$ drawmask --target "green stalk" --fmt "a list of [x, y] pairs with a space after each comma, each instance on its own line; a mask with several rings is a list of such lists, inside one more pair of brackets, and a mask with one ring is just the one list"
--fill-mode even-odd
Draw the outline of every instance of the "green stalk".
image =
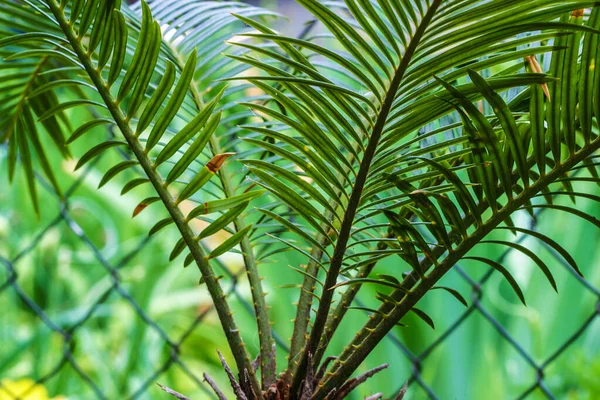
[[211, 268], [200, 245], [196, 242], [194, 233], [187, 223], [180, 209], [176, 206], [173, 198], [167, 190], [161, 177], [154, 168], [143, 147], [137, 139], [134, 132], [129, 126], [126, 119], [109, 90], [99, 71], [94, 66], [92, 61], [67, 20], [63, 12], [54, 0], [48, 0], [47, 3], [68, 40], [105, 103], [131, 149], [173, 220], [192, 255], [204, 279], [210, 294], [238, 368], [240, 380], [245, 381], [245, 372], [254, 391], [260, 394], [260, 386], [257, 380], [244, 344], [232, 316], [226, 297]]
[[[323, 335], [321, 339], [321, 343], [316, 353], [313, 357], [315, 364], [320, 363], [327, 347], [327, 343], [331, 341], [334, 334], [359, 291], [364, 286], [361, 284], [356, 284], [349, 287], [343, 294], [331, 316], [327, 321]], [[377, 260], [363, 267], [356, 273], [355, 279], [367, 278], [376, 266], [378, 262]], [[385, 250], [390, 246], [385, 242], [380, 242], [377, 246], [377, 250]], [[387, 238], [396, 238], [393, 232], [390, 228], [387, 233]], [[436, 185], [444, 181], [443, 176], [435, 180], [433, 185]], [[410, 219], [414, 214], [407, 209], [405, 218]]]
[[[256, 315], [260, 349], [262, 389], [266, 391], [272, 385], [276, 383], [276, 353], [273, 340], [268, 312], [268, 307], [265, 300], [265, 295], [262, 285], [262, 279], [258, 272], [258, 267], [250, 241], [246, 236], [240, 243], [243, 256], [245, 268], [250, 286], [254, 309]], [[227, 166], [223, 165], [219, 171], [218, 175], [222, 185], [225, 194], [228, 198], [234, 196], [235, 192], [227, 171]], [[199, 91], [194, 79], [192, 79], [190, 86], [195, 104], [199, 111], [205, 105], [201, 94]], [[218, 138], [214, 135], [209, 139], [209, 143], [214, 156], [222, 153]], [[243, 217], [239, 216], [234, 220], [235, 229], [237, 233], [247, 227]], [[177, 55], [179, 66], [182, 67], [185, 63], [176, 48], [171, 47], [171, 50]]]
[[[316, 280], [312, 276], [316, 277], [319, 271], [319, 266], [314, 260], [310, 259], [306, 267], [306, 274], [304, 277], [298, 302], [296, 314], [294, 322], [287, 368], [285, 376], [285, 380], [289, 383], [293, 374], [296, 374], [299, 363], [297, 356], [301, 353], [303, 347], [308, 337], [307, 332], [310, 319], [310, 313], [312, 306], [313, 294], [316, 289]], [[315, 245], [311, 251], [311, 256], [318, 260], [322, 258], [324, 252]], [[325, 239], [322, 237], [316, 239], [322, 244], [326, 244]]]
[[[295, 356], [299, 355], [308, 338], [307, 332], [310, 321], [310, 313], [312, 306], [313, 299], [316, 288], [316, 280], [311, 277], [316, 277], [319, 272], [319, 266], [315, 260], [321, 260], [323, 256], [323, 251], [317, 246], [313, 246], [311, 253], [312, 259], [307, 263], [306, 272], [301, 289], [294, 323], [288, 362], [288, 367], [285, 373], [285, 380], [287, 384], [291, 383], [292, 376], [297, 373], [297, 369], [299, 365], [299, 359]], [[326, 238], [320, 235], [317, 239], [322, 246], [327, 246], [328, 242]], [[325, 218], [330, 222], [334, 220], [334, 214], [328, 211]], [[336, 211], [341, 207], [336, 201], [332, 205]], [[356, 143], [354, 149], [356, 153], [360, 150], [360, 144]], [[320, 361], [313, 358], [315, 365]], [[359, 161], [353, 157], [352, 162]], [[349, 168], [346, 167], [344, 171], [349, 172]], [[338, 196], [342, 195], [338, 190]], [[343, 178], [339, 174], [338, 178]], [[324, 224], [324, 229], [328, 229]]]
[[[464, 256], [487, 235], [532, 198], [600, 148], [600, 138], [598, 138], [541, 178], [495, 214], [469, 237], [448, 254], [416, 288], [407, 294], [400, 294], [400, 290], [392, 292], [392, 298], [400, 298], [400, 302], [386, 311], [384, 317], [375, 318], [369, 321], [359, 332], [351, 343], [347, 346], [333, 366], [331, 371], [312, 399], [318, 400], [323, 399], [327, 393], [345, 382], [375, 347], [385, 336], [444, 275]], [[409, 276], [405, 281], [407, 290], [417, 281], [413, 276]], [[421, 262], [423, 270], [430, 268], [431, 262], [427, 258]], [[440, 257], [445, 250], [439, 250], [436, 256]], [[468, 216], [464, 218], [469, 224], [473, 223]], [[488, 208], [485, 203], [482, 208]], [[378, 321], [375, 325], [372, 321]], [[384, 312], [382, 307], [380, 311]]]
[[[305, 371], [309, 354], [315, 354], [319, 346], [320, 341], [331, 306], [333, 295], [332, 287], [336, 284], [340, 269], [346, 252], [346, 248], [367, 177], [381, 137], [399, 87], [415, 52], [425, 31], [443, 0], [434, 0], [423, 18], [401, 60], [391, 82], [364, 153], [356, 179], [342, 223], [330, 265], [327, 273], [323, 291], [309, 340], [303, 351], [298, 371]], [[292, 387], [292, 394], [297, 393], [303, 378], [299, 372], [295, 377]]]
[[[262, 279], [259, 274], [257, 264], [249, 238], [245, 236], [240, 244], [242, 251], [249, 283], [253, 300], [254, 310], [256, 314], [261, 358], [260, 358], [262, 385], [263, 390], [267, 390], [276, 383], [276, 358], [275, 343], [272, 336], [270, 322], [268, 314], [268, 307], [265, 300], [265, 293], [262, 287]], [[228, 175], [226, 166], [223, 166], [219, 174], [226, 196], [231, 197], [236, 195]], [[245, 229], [246, 225], [243, 216], [238, 216], [234, 221], [236, 232]], [[214, 153], [218, 154], [222, 152], [217, 137], [211, 137], [210, 143]]]

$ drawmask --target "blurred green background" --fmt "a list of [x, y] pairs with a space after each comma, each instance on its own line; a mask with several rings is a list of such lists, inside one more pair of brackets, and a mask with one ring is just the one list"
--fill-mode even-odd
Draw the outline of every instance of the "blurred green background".
[[[199, 273], [195, 268], [183, 269], [183, 256], [170, 263], [167, 258], [178, 237], [176, 231], [166, 230], [149, 241], [146, 234], [161, 211], [157, 204], [132, 220], [133, 207], [150, 194], [146, 187], [121, 197], [120, 190], [135, 172], [127, 171], [102, 189], [96, 189], [103, 173], [123, 156], [116, 152], [104, 157], [89, 170], [73, 172], [75, 161], [52, 160], [64, 191], [72, 187], [65, 204], [40, 183], [41, 217], [33, 215], [22, 170], [11, 187], [7, 180], [6, 148], [0, 146], [0, 400], [89, 399], [169, 399], [154, 383], [158, 382], [196, 399], [211, 398], [201, 374], [208, 373], [222, 388], [229, 389], [215, 350], [230, 354], [205, 289], [198, 285]], [[558, 283], [559, 295], [555, 294], [541, 273], [527, 257], [513, 251], [503, 260], [523, 289], [529, 307], [523, 307], [500, 274], [492, 274], [479, 291], [465, 276], [477, 282], [489, 271], [480, 264], [466, 264], [448, 274], [442, 284], [459, 290], [471, 306], [468, 310], [442, 290], [429, 293], [419, 306], [435, 320], [436, 330], [410, 316], [368, 357], [360, 372], [387, 362], [391, 366], [355, 391], [356, 400], [380, 391], [390, 398], [411, 377], [407, 399], [515, 399], [528, 391], [536, 382], [539, 374], [526, 358], [543, 367], [543, 384], [531, 392], [527, 398], [600, 399], [600, 246], [600, 232], [590, 224], [559, 212], [541, 214], [536, 228], [560, 243], [574, 256], [587, 280], [581, 283], [541, 243], [529, 239], [523, 243], [548, 263]], [[284, 252], [261, 266], [274, 330], [285, 346], [291, 333], [298, 291], [287, 286], [301, 282], [302, 276], [287, 267], [306, 262], [302, 257]], [[235, 288], [229, 299], [251, 355], [258, 352], [256, 329], [249, 305], [249, 289], [237, 254], [229, 254], [220, 259], [226, 270], [225, 289]], [[333, 354], [339, 352], [368, 318], [363, 311], [351, 310], [330, 347]], [[367, 306], [376, 307], [376, 288], [364, 287], [359, 298]], [[505, 248], [482, 244], [474, 252], [500, 258]], [[578, 200], [578, 208], [600, 218], [600, 205]], [[391, 259], [377, 267], [379, 273], [398, 274], [397, 265]], [[438, 340], [442, 341], [416, 364], [407, 353], [417, 357]], [[82, 124], [85, 114], [68, 112], [74, 127]], [[278, 346], [278, 369], [286, 366], [285, 348]], [[73, 154], [81, 156], [90, 142], [73, 147]], [[528, 225], [528, 216], [516, 214], [515, 223]], [[598, 192], [598, 187], [582, 184], [581, 191]], [[95, 132], [101, 139], [107, 133], [100, 128]], [[514, 241], [510, 234], [494, 236]]]
[[[228, 386], [216, 356], [216, 348], [227, 354], [227, 346], [204, 288], [198, 286], [199, 273], [194, 268], [182, 269], [183, 258], [168, 263], [168, 255], [178, 236], [169, 230], [148, 242], [146, 235], [160, 208], [155, 206], [132, 220], [131, 211], [147, 194], [140, 190], [120, 198], [120, 189], [127, 178], [126, 174], [100, 190], [96, 189], [102, 172], [122, 156], [114, 152], [85, 172], [73, 172], [74, 161], [53, 160], [65, 190], [75, 184], [64, 209], [55, 194], [40, 185], [42, 212], [38, 220], [32, 210], [21, 170], [10, 187], [6, 177], [6, 148], [0, 147], [0, 277], [0, 399], [10, 399], [39, 379], [44, 381], [24, 399], [65, 398], [77, 399], [108, 398], [168, 398], [153, 382], [164, 384], [195, 399], [209, 398], [201, 375], [206, 372], [224, 388]], [[478, 309], [469, 311], [445, 292], [431, 292], [419, 306], [435, 319], [435, 331], [419, 320], [406, 318], [407, 327], [394, 329], [393, 338], [386, 339], [367, 360], [361, 371], [386, 362], [391, 366], [357, 391], [356, 399], [379, 391], [390, 397], [412, 375], [413, 364], [398, 345], [398, 341], [416, 356], [441, 336], [465, 311], [470, 313], [422, 362], [419, 378], [439, 399], [517, 398], [536, 382], [537, 372]], [[528, 239], [525, 244], [546, 260], [556, 277], [560, 295], [556, 295], [529, 259], [515, 252], [508, 253], [504, 264], [513, 271], [526, 296], [528, 307], [522, 306], [506, 282], [496, 273], [482, 286], [480, 305], [536, 363], [541, 364], [581, 329], [582, 333], [544, 369], [544, 385], [556, 398], [591, 399], [600, 398], [600, 319], [598, 315], [598, 296], [582, 284], [538, 242]], [[600, 288], [599, 231], [589, 224], [557, 212], [545, 213], [539, 217], [538, 228], [563, 245], [576, 258], [591, 288]], [[301, 257], [287, 253], [260, 267], [265, 280], [275, 333], [287, 344], [298, 291], [283, 286], [301, 282], [301, 276], [286, 266], [305, 262]], [[248, 308], [249, 290], [243, 273], [230, 299], [250, 352], [256, 355], [258, 347], [255, 325]], [[339, 351], [366, 319], [364, 312], [352, 309], [331, 346], [331, 352]], [[477, 291], [455, 270], [442, 283], [457, 289], [473, 304]], [[481, 264], [465, 265], [460, 268], [475, 281], [488, 272]], [[222, 263], [234, 274], [240, 274], [239, 260], [235, 254], [222, 258]], [[408, 399], [428, 398], [427, 390], [415, 382], [411, 383]], [[367, 306], [377, 306], [374, 289], [365, 286], [360, 297]], [[481, 244], [474, 252], [501, 256], [503, 247]], [[598, 217], [600, 210], [594, 203], [579, 202], [577, 207]], [[380, 266], [379, 273], [396, 273], [393, 259]], [[279, 347], [279, 366], [285, 365], [285, 350]], [[527, 225], [527, 216], [517, 214], [514, 222]], [[547, 398], [538, 387], [529, 398]], [[179, 343], [179, 357], [173, 357], [173, 345]], [[226, 278], [223, 285], [228, 289], [234, 280]], [[75, 126], [81, 114], [71, 113]], [[597, 187], [583, 186], [579, 189], [597, 191]], [[74, 325], [71, 341], [64, 342]], [[82, 154], [75, 146], [73, 154]]]

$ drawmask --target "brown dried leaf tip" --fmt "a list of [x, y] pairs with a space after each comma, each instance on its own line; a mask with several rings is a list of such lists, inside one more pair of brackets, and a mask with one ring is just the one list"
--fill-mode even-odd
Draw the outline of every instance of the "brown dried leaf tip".
[[406, 381], [406, 382], [397, 395], [394, 399], [395, 400], [403, 400], [408, 388], [409, 381]]
[[581, 10], [576, 10], [572, 12], [571, 16], [575, 18], [580, 18], [584, 17], [585, 11], [584, 9], [579, 9]]
[[236, 154], [237, 153], [225, 153], [221, 154], [216, 155], [210, 160], [206, 166], [210, 172], [215, 173], [220, 169], [224, 162], [227, 158]]
[[[535, 55], [531, 55], [533, 56], [526, 56], [525, 58], [526, 60], [529, 64], [531, 71], [535, 73], [543, 73], [543, 71]], [[551, 101], [551, 98], [548, 87], [546, 83], [542, 83], [541, 87], [548, 101]]]
[[203, 374], [204, 380], [213, 390], [217, 396], [218, 400], [227, 400], [226, 396], [224, 394], [210, 377], [210, 376], [205, 373]]
[[150, 197], [141, 201], [135, 208], [133, 212], [132, 218], [134, 218], [150, 205], [160, 200], [159, 197]]
[[134, 210], [133, 213], [132, 217], [135, 217], [145, 209], [148, 205], [148, 204], [141, 203], [137, 205]]
[[158, 383], [156, 384], [164, 391], [174, 397], [180, 400], [190, 400], [189, 398], [165, 386]]
[[217, 351], [219, 357], [227, 375], [228, 375], [229, 380], [237, 400], [248, 400], [248, 399], [241, 386], [236, 379], [231, 369], [220, 352], [221, 351]]

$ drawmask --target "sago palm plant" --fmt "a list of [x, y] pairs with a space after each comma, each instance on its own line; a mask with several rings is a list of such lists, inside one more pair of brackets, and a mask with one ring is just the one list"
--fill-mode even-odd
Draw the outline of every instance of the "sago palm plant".
[[[135, 171], [122, 193], [147, 184], [156, 192], [133, 209], [134, 217], [152, 204], [156, 222], [149, 235], [179, 235], [169, 259], [185, 254], [184, 265], [195, 264], [211, 297], [238, 370], [235, 376], [222, 357], [236, 399], [342, 399], [385, 365], [351, 378], [377, 344], [411, 312], [432, 326], [434, 321], [416, 305], [427, 294], [440, 288], [463, 303], [467, 302], [455, 289], [436, 284], [460, 260], [489, 265], [504, 276], [522, 302], [523, 294], [506, 267], [470, 252], [496, 229], [532, 236], [550, 245], [579, 273], [573, 257], [551, 238], [513, 224], [511, 215], [520, 210], [550, 209], [575, 215], [600, 227], [600, 221], [570, 206], [552, 202], [559, 195], [600, 200], [591, 192], [600, 181], [596, 170], [600, 111], [599, 37], [600, 7], [595, 1], [555, 0], [297, 0], [313, 16], [319, 29], [296, 37], [281, 35], [272, 26], [276, 14], [239, 3], [192, 0], [153, 0], [130, 7], [119, 0], [0, 0], [1, 141], [8, 144], [8, 172], [11, 179], [20, 164], [37, 213], [36, 168], [60, 193], [61, 183], [55, 179], [47, 154], [57, 151], [68, 157], [78, 157], [77, 169], [107, 151], [120, 151], [124, 159], [105, 172], [101, 185], [127, 170]], [[305, 257], [306, 265], [292, 265], [302, 279], [287, 366], [278, 368], [259, 264], [289, 249]], [[248, 354], [215, 268], [219, 256], [232, 250], [242, 254], [253, 301], [261, 354]], [[377, 285], [379, 308], [367, 310], [365, 325], [339, 355], [327, 349], [342, 320], [354, 312], [356, 295], [364, 285]], [[556, 289], [551, 270], [537, 255], [515, 242], [495, 241], [528, 255]], [[211, 251], [205, 247], [204, 239], [225, 229], [231, 236]], [[396, 274], [379, 274], [376, 264], [385, 258], [396, 263]], [[68, 116], [74, 111], [89, 113], [89, 121], [74, 128]], [[577, 192], [571, 187], [574, 181], [589, 183], [589, 192]], [[86, 153], [74, 154], [69, 145], [85, 142]], [[201, 231], [192, 222], [198, 218], [208, 223]], [[223, 393], [208, 379], [220, 398]]]

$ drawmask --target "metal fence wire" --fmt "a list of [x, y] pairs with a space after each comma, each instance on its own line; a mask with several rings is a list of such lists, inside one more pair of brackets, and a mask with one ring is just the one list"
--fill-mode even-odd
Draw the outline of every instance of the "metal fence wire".
[[[112, 397], [85, 370], [74, 356], [77, 332], [111, 296], [116, 295], [126, 302], [128, 307], [153, 331], [159, 336], [167, 350], [167, 358], [130, 393], [123, 394], [121, 398], [133, 399], [148, 398], [150, 389], [155, 390], [154, 384], [173, 368], [186, 375], [208, 396], [214, 395], [202, 381], [201, 371], [192, 370], [182, 359], [181, 345], [199, 330], [204, 319], [213, 311], [207, 307], [177, 336], [170, 334], [150, 317], [147, 307], [139, 305], [124, 286], [120, 277], [121, 271], [129, 265], [136, 255], [148, 247], [149, 239], [143, 237], [136, 246], [116, 262], [110, 262], [73, 218], [70, 200], [76, 190], [94, 169], [92, 163], [74, 182], [66, 192], [55, 217], [16, 255], [9, 257], [0, 254], [0, 262], [6, 271], [4, 282], [0, 282], [0, 297], [10, 292], [31, 312], [38, 316], [41, 324], [60, 336], [62, 343], [62, 351], [53, 368], [36, 378], [28, 389], [14, 394], [10, 388], [2, 384], [3, 377], [0, 373], [0, 399], [26, 399], [39, 384], [44, 384], [56, 378], [64, 369], [71, 368], [87, 386], [89, 392], [82, 394], [81, 398], [107, 399]], [[63, 224], [77, 237], [81, 244], [92, 252], [96, 263], [100, 265], [110, 277], [111, 285], [79, 318], [69, 323], [55, 321], [20, 283], [20, 265], [23, 259], [37, 248], [52, 229]], [[420, 387], [429, 398], [438, 399], [435, 388], [422, 374], [423, 366], [432, 359], [431, 355], [452, 335], [456, 335], [461, 326], [476, 313], [483, 317], [520, 356], [523, 362], [535, 371], [535, 380], [517, 399], [524, 399], [539, 391], [550, 399], [556, 398], [546, 384], [548, 367], [591, 327], [593, 322], [600, 317], [600, 290], [588, 281], [574, 273], [570, 267], [553, 249], [548, 248], [555, 264], [565, 268], [578, 282], [583, 290], [591, 293], [598, 301], [589, 312], [589, 316], [578, 326], [568, 327], [573, 332], [560, 346], [548, 353], [545, 359], [536, 359], [502, 324], [482, 302], [486, 284], [495, 273], [491, 269], [479, 279], [475, 279], [459, 265], [454, 268], [471, 289], [471, 304], [443, 331], [437, 332], [437, 336], [424, 350], [417, 352], [412, 349], [395, 333], [390, 333], [386, 338], [396, 347], [398, 354], [404, 355], [412, 366], [408, 376], [398, 380], [398, 391], [407, 378], [410, 390]], [[246, 295], [242, 294], [237, 274], [229, 271], [230, 279], [229, 293], [243, 303], [246, 311], [252, 315], [253, 311]], [[0, 342], [0, 353], [19, 352], [16, 357], [29, 357], [27, 349], [6, 349]], [[45, 189], [55, 194], [50, 186], [38, 175], [38, 180]], [[497, 261], [503, 261], [514, 249], [508, 248]], [[287, 351], [286, 344], [276, 335], [277, 342], [283, 351]], [[535, 221], [531, 226], [535, 230]]]
[[[16, 302], [39, 318], [39, 323], [60, 337], [62, 348], [53, 367], [35, 377], [26, 389], [15, 393], [5, 384], [2, 365], [0, 365], [0, 400], [26, 400], [38, 387], [58, 377], [65, 370], [71, 368], [88, 389], [80, 398], [110, 399], [113, 395], [90, 375], [76, 358], [77, 334], [94, 316], [110, 297], [117, 295], [147, 328], [159, 337], [166, 350], [166, 355], [153, 372], [149, 374], [129, 393], [120, 393], [119, 399], [140, 399], [149, 397], [150, 390], [156, 390], [155, 382], [176, 369], [178, 374], [184, 374], [208, 397], [214, 397], [214, 393], [203, 380], [202, 372], [189, 366], [182, 353], [183, 344], [201, 329], [203, 321], [214, 314], [212, 306], [201, 309], [176, 337], [150, 317], [149, 304], [142, 305], [133, 297], [123, 281], [122, 272], [132, 265], [135, 258], [147, 249], [151, 240], [146, 237], [136, 238], [137, 243], [117, 260], [109, 259], [78, 223], [73, 215], [72, 199], [83, 182], [93, 174], [98, 163], [102, 161], [102, 156], [89, 163], [85, 169], [72, 183], [61, 199], [51, 186], [40, 175], [36, 175], [41, 186], [58, 200], [54, 218], [39, 228], [38, 233], [25, 245], [16, 237], [20, 250], [13, 257], [0, 253], [0, 269], [6, 270], [0, 276], [0, 299], [10, 293]], [[460, 265], [455, 266], [456, 274], [467, 284], [471, 297], [470, 305], [455, 317], [444, 330], [436, 331], [434, 339], [423, 349], [415, 350], [393, 330], [385, 337], [397, 352], [389, 357], [396, 360], [399, 356], [407, 359], [411, 367], [407, 375], [396, 380], [396, 394], [400, 391], [404, 382], [408, 382], [408, 390], [422, 392], [426, 398], [438, 399], [433, 382], [429, 382], [423, 371], [426, 364], [435, 362], [432, 356], [453, 335], [458, 335], [468, 320], [479, 314], [519, 356], [522, 362], [536, 372], [531, 384], [517, 399], [531, 398], [534, 393], [541, 393], [550, 400], [556, 398], [546, 383], [548, 369], [559, 357], [569, 351], [574, 342], [585, 334], [600, 317], [600, 288], [576, 274], [567, 262], [552, 248], [543, 244], [552, 258], [551, 262], [567, 271], [581, 286], [582, 290], [593, 296], [596, 300], [587, 317], [577, 326], [566, 327], [571, 333], [557, 348], [544, 351], [546, 358], [536, 359], [516, 337], [510, 333], [493, 311], [484, 305], [483, 298], [491, 277], [498, 273], [491, 268], [484, 274], [476, 278]], [[23, 288], [20, 278], [22, 261], [37, 250], [56, 227], [64, 228], [75, 236], [77, 243], [90, 251], [93, 256], [93, 262], [101, 267], [110, 278], [110, 285], [82, 312], [67, 321], [58, 321], [48, 313], [35, 297]], [[243, 293], [245, 284], [238, 283], [244, 271], [233, 271], [225, 265], [221, 265], [228, 282], [228, 295], [233, 296], [242, 304], [244, 311], [253, 316], [254, 312], [247, 295]], [[34, 357], [26, 348], [11, 349], [4, 345], [0, 340], [0, 359], [11, 353], [14, 359]], [[274, 330], [273, 334], [278, 347], [284, 352], [288, 352], [287, 342]], [[515, 249], [509, 246], [496, 261], [505, 261]], [[314, 26], [313, 20], [300, 32], [299, 37], [304, 37]], [[534, 218], [529, 229], [535, 230], [538, 218]], [[363, 304], [359, 296], [354, 302], [359, 306]], [[0, 163], [4, 150], [0, 144]], [[43, 213], [51, 215], [52, 211], [46, 208]], [[0, 215], [5, 211], [0, 203]], [[526, 236], [521, 236], [517, 241], [524, 241]], [[129, 157], [123, 151], [122, 157]], [[388, 387], [386, 391], [394, 390]]]

